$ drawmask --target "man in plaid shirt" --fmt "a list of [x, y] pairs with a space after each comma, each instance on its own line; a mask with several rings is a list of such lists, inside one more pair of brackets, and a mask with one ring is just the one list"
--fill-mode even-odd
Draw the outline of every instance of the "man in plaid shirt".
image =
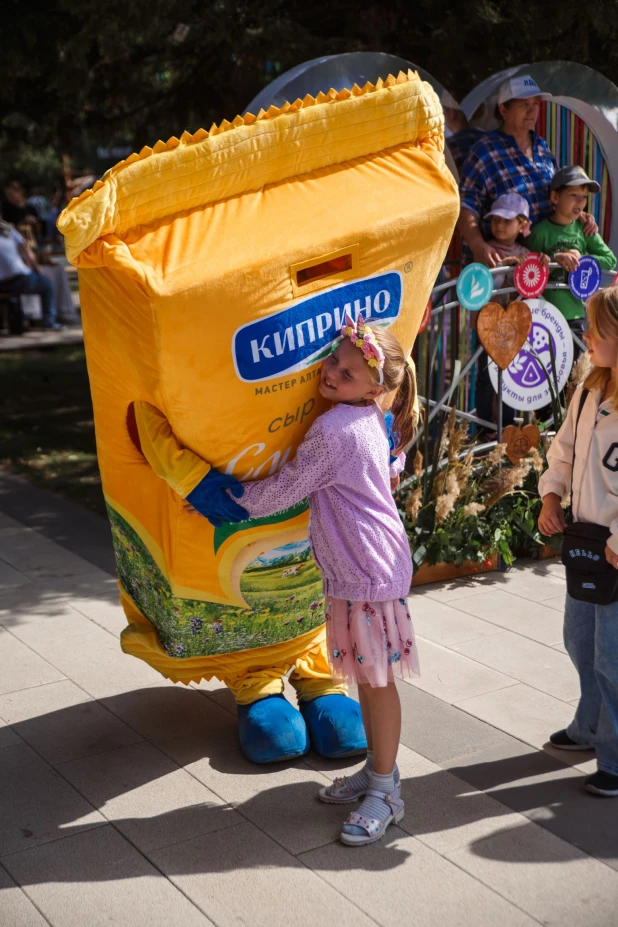
[[494, 201], [504, 193], [519, 193], [529, 202], [531, 223], [535, 223], [550, 215], [549, 185], [558, 165], [543, 138], [531, 132], [532, 160], [525, 156], [517, 145], [514, 138], [499, 129], [486, 134], [474, 144], [463, 167], [460, 185], [461, 206], [482, 217], [489, 213]]

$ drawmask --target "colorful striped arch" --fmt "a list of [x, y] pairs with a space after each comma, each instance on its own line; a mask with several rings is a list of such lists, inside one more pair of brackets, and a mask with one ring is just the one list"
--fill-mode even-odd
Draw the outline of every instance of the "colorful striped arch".
[[536, 131], [544, 138], [560, 165], [577, 164], [583, 167], [591, 178], [597, 181], [601, 187], [601, 193], [590, 198], [589, 207], [597, 222], [600, 232], [605, 241], [609, 240], [611, 228], [612, 208], [611, 182], [608, 169], [599, 143], [595, 135], [582, 119], [566, 106], [549, 101], [542, 101]]

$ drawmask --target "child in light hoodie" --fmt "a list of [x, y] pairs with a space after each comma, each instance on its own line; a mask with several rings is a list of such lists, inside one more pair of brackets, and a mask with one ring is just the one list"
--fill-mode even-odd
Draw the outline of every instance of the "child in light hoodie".
[[[565, 421], [552, 443], [548, 455], [548, 468], [540, 479], [539, 490], [543, 500], [538, 529], [546, 536], [561, 533], [566, 525], [560, 502], [572, 492], [573, 520], [607, 527], [609, 535], [604, 554], [612, 568], [618, 569], [618, 392], [616, 381], [618, 362], [618, 286], [611, 286], [597, 292], [587, 303], [589, 327], [584, 336], [593, 366], [592, 370], [573, 396]], [[555, 732], [549, 739], [555, 748], [566, 750], [596, 750], [598, 771], [586, 779], [586, 789], [602, 796], [618, 796], [618, 600], [602, 606], [574, 598], [567, 593], [564, 624], [565, 647], [579, 674], [582, 694], [573, 720], [566, 729]]]

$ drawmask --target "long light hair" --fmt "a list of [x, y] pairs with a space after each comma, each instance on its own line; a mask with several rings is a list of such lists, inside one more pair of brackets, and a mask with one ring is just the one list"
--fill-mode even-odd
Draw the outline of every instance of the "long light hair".
[[[588, 320], [588, 329], [590, 334], [602, 339], [618, 339], [618, 285], [612, 285], [598, 291], [587, 301], [586, 305]], [[594, 389], [605, 390], [612, 375], [612, 370], [608, 367], [593, 366], [590, 372], [584, 381], [584, 388], [589, 390]], [[618, 410], [618, 386], [616, 384], [612, 398], [614, 410]], [[618, 364], [618, 346], [617, 348], [616, 364]]]
[[[369, 325], [384, 355], [383, 382], [386, 392], [395, 394], [390, 407], [394, 419], [393, 432], [396, 444], [395, 453], [400, 453], [413, 439], [418, 421], [417, 402], [417, 386], [414, 365], [406, 356], [396, 337], [388, 330], [376, 325]], [[373, 368], [369, 368], [377, 381], [378, 375]]]

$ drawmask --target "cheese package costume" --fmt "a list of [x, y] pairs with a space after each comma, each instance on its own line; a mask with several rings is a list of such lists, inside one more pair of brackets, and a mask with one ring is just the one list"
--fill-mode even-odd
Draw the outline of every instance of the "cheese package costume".
[[[308, 511], [304, 503], [269, 518], [215, 526], [187, 509], [184, 499], [208, 477], [210, 465], [245, 482], [275, 473], [292, 455], [314, 418], [327, 407], [316, 389], [319, 366], [349, 311], [389, 324], [409, 352], [458, 216], [457, 189], [443, 158], [443, 117], [436, 94], [413, 71], [372, 84], [318, 95], [163, 142], [129, 157], [68, 206], [59, 220], [69, 259], [79, 270], [80, 294], [100, 467], [117, 559], [121, 600], [129, 624], [120, 637], [123, 651], [143, 659], [169, 679], [185, 683], [215, 676], [231, 689], [237, 701], [241, 744], [247, 756], [261, 763], [304, 753], [310, 744], [329, 757], [362, 751], [365, 741], [358, 707], [331, 678], [326, 657], [321, 581], [307, 542]], [[282, 697], [283, 677], [291, 669], [301, 712]]]

